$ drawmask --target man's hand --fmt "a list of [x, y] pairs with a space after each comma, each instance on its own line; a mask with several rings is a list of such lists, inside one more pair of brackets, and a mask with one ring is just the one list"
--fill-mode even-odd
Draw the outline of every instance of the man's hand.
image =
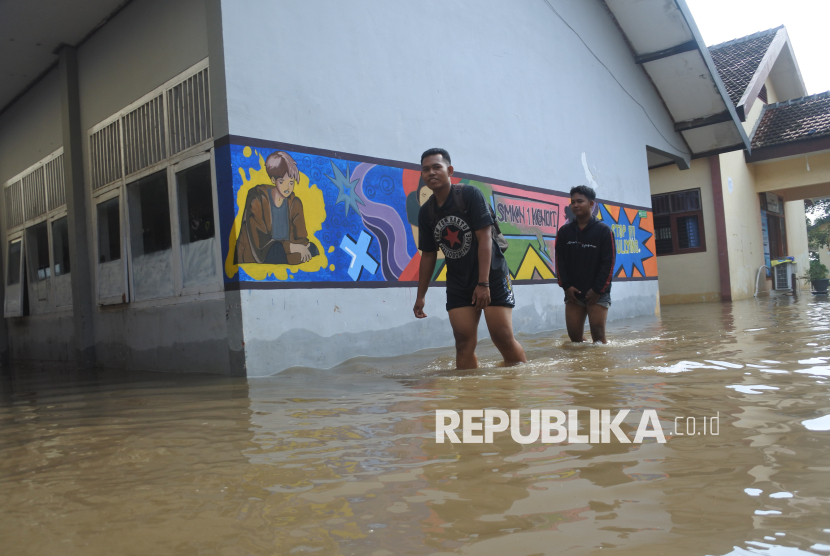
[[581, 292], [574, 287], [573, 286], [564, 291], [569, 302], [576, 302], [576, 298], [575, 296], [576, 294], [580, 294]]
[[599, 300], [600, 296], [600, 295], [596, 293], [593, 289], [590, 289], [586, 294], [586, 305], [591, 305], [595, 303]]
[[491, 299], [489, 287], [485, 286], [477, 286], [473, 293], [472, 300], [472, 305], [474, 305], [476, 309], [482, 310], [486, 307], [490, 305]]
[[297, 253], [301, 254], [301, 262], [306, 262], [313, 258], [307, 245], [297, 244], [292, 243], [290, 246], [290, 251], [293, 253]]
[[425, 298], [421, 297], [417, 298], [414, 306], [413, 311], [417, 319], [418, 318], [425, 318], [428, 316], [424, 313], [423, 309], [425, 305]]

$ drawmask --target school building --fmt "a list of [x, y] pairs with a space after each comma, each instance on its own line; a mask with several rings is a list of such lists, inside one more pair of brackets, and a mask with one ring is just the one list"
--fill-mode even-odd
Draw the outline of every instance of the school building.
[[[6, 361], [263, 376], [296, 366], [328, 368], [357, 356], [390, 356], [454, 344], [441, 291], [446, 269], [439, 260], [422, 321], [413, 317], [418, 265], [417, 213], [430, 192], [420, 183], [419, 156], [428, 147], [441, 146], [451, 151], [457, 181], [479, 188], [492, 205], [510, 245], [506, 255], [516, 293], [515, 329], [527, 333], [564, 328], [563, 296], [551, 258], [558, 228], [568, 220], [569, 188], [586, 183], [598, 191], [597, 216], [613, 227], [617, 248], [611, 320], [657, 313], [661, 304], [699, 291], [663, 281], [679, 272], [663, 262], [701, 256], [722, 265], [712, 188], [699, 180], [722, 174], [725, 241], [758, 243], [745, 262], [729, 251], [730, 288], [746, 288], [743, 271], [760, 265], [761, 241], [741, 232], [759, 212], [757, 192], [778, 194], [781, 215], [770, 200], [762, 207], [790, 242], [803, 240], [789, 227], [798, 215], [790, 206], [824, 159], [810, 157], [811, 171], [792, 189], [778, 185], [779, 170], [759, 159], [745, 160], [755, 119], [776, 110], [765, 106], [804, 95], [786, 39], [774, 62], [738, 96], [718, 64], [718, 48], [706, 48], [684, 0], [533, 0], [519, 3], [490, 0], [387, 2], [381, 0], [256, 2], [237, 0], [98, 0], [49, 0], [4, 7], [0, 94], [0, 157], [3, 326], [0, 330], [0, 351]], [[704, 214], [698, 225], [708, 249], [675, 257], [658, 256], [681, 215], [673, 212], [675, 197]], [[772, 144], [751, 149], [753, 158], [784, 148]], [[674, 192], [699, 189], [698, 201]], [[707, 285], [700, 298], [724, 291]], [[766, 100], [755, 102], [766, 84]]]
[[[669, 164], [652, 164], [649, 173], [654, 213], [661, 304], [745, 299], [773, 288], [771, 268], [771, 262], [789, 256], [795, 260], [791, 273], [802, 276], [810, 266], [803, 200], [830, 195], [830, 92], [808, 95], [785, 27], [779, 27], [709, 47], [710, 54], [751, 143], [751, 149], [735, 150], [692, 161], [690, 170], [681, 172]], [[794, 286], [809, 296], [810, 282], [802, 281]]]

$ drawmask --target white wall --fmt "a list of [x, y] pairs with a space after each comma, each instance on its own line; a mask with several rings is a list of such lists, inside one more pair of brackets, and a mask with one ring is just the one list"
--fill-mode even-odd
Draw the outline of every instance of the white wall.
[[[650, 207], [645, 144], [676, 153], [660, 133], [685, 148], [660, 100], [605, 9], [599, 2], [552, 2], [580, 36], [567, 27], [543, 1], [514, 3], [491, 0], [430, 1], [402, 3], [379, 0], [286, 2], [226, 0], [222, 7], [230, 126], [231, 134], [415, 163], [424, 149], [441, 144], [450, 151], [457, 170], [557, 190], [586, 182], [580, 154], [585, 151], [602, 197]], [[632, 94], [661, 128], [659, 133], [617, 80]], [[581, 42], [581, 37], [611, 71], [606, 70]]]
[[[680, 155], [685, 148], [653, 87], [600, 2], [552, 1], [567, 25], [543, 2], [511, 2], [470, 0], [405, 3], [376, 0], [293, 2], [222, 0], [222, 20], [230, 134], [417, 164], [421, 152], [436, 145], [448, 148], [458, 171], [562, 192], [587, 181], [582, 152], [598, 185], [599, 198], [643, 206], [651, 206], [645, 145]], [[401, 353], [453, 342], [446, 320], [443, 289], [428, 294], [427, 321], [416, 321], [411, 312], [415, 292], [413, 288], [362, 290], [251, 290], [241, 292], [248, 374], [269, 374], [291, 365], [330, 366], [356, 355]], [[515, 329], [530, 332], [564, 327], [561, 288], [549, 285], [516, 286]], [[610, 319], [656, 312], [657, 282], [615, 283]]]

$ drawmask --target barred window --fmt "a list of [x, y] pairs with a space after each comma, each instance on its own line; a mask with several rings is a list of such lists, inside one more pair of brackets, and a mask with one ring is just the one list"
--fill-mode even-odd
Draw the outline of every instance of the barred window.
[[657, 256], [699, 252], [706, 250], [700, 189], [694, 189], [652, 196], [652, 205], [654, 213], [655, 239]]

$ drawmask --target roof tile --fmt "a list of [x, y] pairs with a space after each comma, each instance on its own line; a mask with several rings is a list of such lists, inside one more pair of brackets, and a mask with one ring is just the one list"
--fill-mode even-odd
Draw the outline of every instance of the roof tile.
[[709, 47], [713, 61], [734, 106], [737, 106], [772, 41], [778, 31], [783, 27], [779, 27]]
[[752, 140], [752, 149], [777, 145], [802, 140], [830, 136], [830, 91], [826, 92], [765, 106]]

